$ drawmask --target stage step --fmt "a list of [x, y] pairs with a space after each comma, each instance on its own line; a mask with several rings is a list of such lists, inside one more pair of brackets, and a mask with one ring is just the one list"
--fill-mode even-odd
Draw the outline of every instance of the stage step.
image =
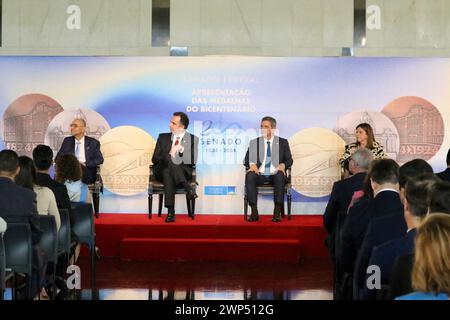
[[196, 238], [125, 238], [121, 241], [120, 254], [121, 260], [186, 261], [254, 261], [275, 262], [298, 263], [300, 259], [300, 241], [296, 239], [244, 239], [206, 238], [202, 239]]

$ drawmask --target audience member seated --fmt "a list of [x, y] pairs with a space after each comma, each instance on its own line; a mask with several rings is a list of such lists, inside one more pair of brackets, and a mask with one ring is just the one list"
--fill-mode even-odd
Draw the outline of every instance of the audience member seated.
[[53, 193], [49, 188], [36, 185], [36, 173], [33, 161], [32, 159], [26, 156], [20, 156], [19, 159], [20, 172], [15, 179], [16, 184], [23, 187], [35, 192], [37, 197], [37, 208], [38, 214], [43, 215], [50, 215], [54, 216], [57, 228], [58, 231], [61, 224], [61, 220], [56, 201], [55, 197]]
[[352, 275], [357, 254], [361, 247], [368, 226], [371, 221], [376, 218], [390, 215], [392, 214], [403, 215], [403, 208], [399, 198], [398, 183], [399, 167], [395, 161], [390, 159], [373, 160], [370, 172], [370, 180], [374, 194], [374, 198], [354, 206], [350, 209], [344, 225], [342, 240], [342, 252], [340, 257], [338, 257], [341, 269]]
[[[406, 234], [407, 228], [403, 213], [403, 209], [393, 214], [372, 220], [369, 225], [362, 246], [355, 263], [357, 267], [356, 273], [358, 278], [357, 280], [360, 288], [362, 288], [360, 298], [367, 298], [374, 297], [374, 292], [370, 292], [365, 284], [366, 270], [369, 264], [370, 256], [374, 247], [388, 241], [403, 237]], [[399, 168], [399, 176], [398, 180], [399, 184], [400, 200], [404, 202], [405, 184], [411, 179], [419, 175], [427, 173], [429, 174], [433, 174], [433, 169], [424, 159], [415, 159], [406, 163]]]
[[[411, 278], [414, 260], [414, 254], [409, 254], [397, 258], [392, 268], [391, 273], [390, 281], [391, 297], [397, 297], [412, 292], [412, 287]], [[433, 183], [429, 191], [428, 202], [428, 215], [438, 212], [450, 214], [450, 190], [449, 183], [441, 181]]]
[[[433, 184], [439, 180], [433, 173], [428, 173], [411, 179], [407, 182], [403, 201], [404, 209], [404, 217], [407, 227], [407, 232], [403, 237], [389, 241], [374, 247], [368, 266], [375, 265], [379, 267], [381, 272], [381, 284], [385, 285], [389, 285], [390, 281], [390, 272], [396, 258], [405, 255], [414, 253], [414, 244], [416, 233], [416, 229], [420, 222], [426, 215], [428, 211], [428, 206], [427, 197]], [[366, 298], [371, 299], [376, 298], [377, 289], [369, 290], [366, 286]]]
[[0, 216], [8, 223], [22, 223], [29, 224], [32, 234], [32, 244], [33, 248], [32, 261], [33, 266], [31, 295], [35, 296], [40, 288], [40, 284], [45, 271], [46, 264], [45, 259], [45, 255], [39, 246], [39, 243], [42, 233], [39, 227], [38, 215], [36, 205], [36, 194], [32, 191], [17, 185], [14, 182], [15, 177], [19, 174], [20, 168], [17, 154], [11, 150], [4, 150], [0, 152]]
[[447, 155], [446, 161], [447, 167], [447, 169], [442, 172], [436, 174], [441, 180], [445, 181], [450, 182], [450, 150], [449, 148]]
[[429, 201], [429, 213], [437, 212], [446, 213], [450, 214], [450, 182], [439, 181], [433, 185], [428, 201]]
[[362, 191], [365, 177], [369, 166], [373, 159], [373, 156], [371, 151], [365, 148], [360, 148], [352, 154], [348, 163], [350, 172], [352, 172], [352, 176], [346, 179], [334, 183], [330, 197], [323, 217], [324, 226], [328, 234], [327, 243], [327, 247], [333, 252], [332, 248], [334, 247], [332, 240], [335, 231], [338, 213], [346, 214], [350, 202], [355, 191]]
[[82, 183], [82, 171], [81, 166], [78, 160], [74, 155], [70, 154], [65, 154], [60, 156], [56, 159], [55, 178], [56, 181], [65, 185], [67, 189], [70, 201], [73, 202], [85, 202], [87, 198], [87, 185]]
[[348, 207], [347, 213], [349, 212], [350, 208], [361, 203], [363, 203], [373, 198], [374, 197], [373, 192], [371, 185], [370, 178], [370, 172], [371, 166], [369, 166], [369, 168], [364, 180], [362, 190], [355, 191], [352, 196], [352, 198]]
[[49, 146], [43, 145], [38, 145], [33, 151], [33, 159], [36, 169], [36, 183], [41, 186], [47, 187], [52, 190], [55, 196], [58, 208], [61, 209], [67, 209], [71, 213], [71, 209], [70, 200], [68, 195], [67, 188], [62, 184], [57, 182], [51, 178], [50, 173], [50, 169], [53, 163], [53, 152]]
[[406, 184], [410, 179], [414, 178], [427, 173], [433, 174], [433, 169], [429, 163], [422, 159], [415, 159], [410, 161], [409, 161], [402, 165], [399, 169], [399, 178], [400, 196], [403, 202]]
[[449, 300], [450, 294], [450, 215], [441, 213], [434, 213], [427, 216], [418, 228], [415, 249], [415, 255], [412, 276], [412, 286], [415, 292], [397, 298], [397, 300]]

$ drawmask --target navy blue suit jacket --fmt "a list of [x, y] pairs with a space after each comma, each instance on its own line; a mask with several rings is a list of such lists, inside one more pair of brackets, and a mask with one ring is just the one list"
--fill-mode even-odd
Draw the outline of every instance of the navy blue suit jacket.
[[[97, 166], [105, 162], [100, 149], [100, 142], [92, 137], [85, 136], [85, 156], [86, 160], [85, 164], [86, 166], [83, 170], [83, 175], [82, 179], [83, 183], [88, 184], [94, 183], [96, 179], [96, 170]], [[71, 154], [75, 155], [75, 137], [71, 136], [65, 138], [57, 155], [56, 158], [62, 155], [67, 154]]]
[[363, 189], [364, 180], [367, 174], [363, 172], [354, 175], [346, 179], [334, 182], [333, 186], [327, 206], [324, 213], [323, 219], [323, 223], [326, 230], [328, 234], [332, 234], [335, 228], [336, 220], [338, 212], [344, 212], [346, 213], [354, 192]]
[[[271, 148], [271, 159], [272, 165], [276, 168], [279, 164], [284, 163], [286, 169], [292, 167], [293, 161], [288, 140], [274, 135], [273, 145]], [[264, 152], [265, 148], [264, 143], [264, 138], [259, 136], [258, 138], [251, 140], [244, 159], [244, 165], [246, 168], [250, 168], [250, 163], [255, 163], [259, 169], [265, 156]]]
[[39, 241], [42, 234], [41, 230], [39, 228], [39, 222], [37, 209], [36, 194], [30, 190], [17, 185], [9, 178], [0, 177], [0, 216], [8, 223], [22, 223], [29, 224], [32, 232], [32, 238], [33, 244], [37, 244]]
[[[374, 219], [381, 217], [388, 216], [392, 214], [400, 214], [403, 218], [403, 207], [398, 193], [393, 191], [382, 191], [373, 199], [362, 202], [355, 205], [350, 209], [344, 225], [342, 240], [342, 252], [340, 257], [338, 257], [342, 269], [346, 272], [353, 273], [354, 267], [358, 252], [362, 247], [362, 244], [364, 240], [369, 223]], [[399, 237], [407, 231], [404, 229], [402, 234], [395, 237]]]
[[412, 229], [403, 237], [399, 238], [389, 241], [377, 246], [373, 249], [371, 257], [369, 261], [369, 265], [378, 265], [381, 270], [381, 280], [382, 284], [389, 284], [390, 275], [391, 269], [397, 257], [412, 253], [414, 252], [415, 244], [416, 229]]
[[365, 288], [366, 272], [373, 249], [377, 246], [394, 239], [397, 239], [404, 236], [407, 230], [406, 222], [405, 222], [403, 214], [403, 208], [397, 212], [387, 216], [372, 220], [369, 225], [362, 245], [355, 264], [355, 275], [361, 288]]

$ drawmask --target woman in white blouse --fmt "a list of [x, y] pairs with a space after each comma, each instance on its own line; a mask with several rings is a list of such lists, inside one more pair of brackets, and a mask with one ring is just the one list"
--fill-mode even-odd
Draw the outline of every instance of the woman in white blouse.
[[34, 191], [36, 193], [37, 205], [37, 210], [40, 215], [50, 215], [54, 216], [56, 224], [57, 230], [59, 230], [61, 224], [61, 220], [55, 197], [53, 192], [49, 188], [41, 186], [36, 185], [36, 174], [34, 164], [32, 159], [26, 156], [20, 156], [19, 161], [20, 171], [15, 180], [16, 184]]

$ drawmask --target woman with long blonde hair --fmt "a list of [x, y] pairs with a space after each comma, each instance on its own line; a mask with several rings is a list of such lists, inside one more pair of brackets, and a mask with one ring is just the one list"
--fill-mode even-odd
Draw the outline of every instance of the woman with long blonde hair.
[[450, 296], [450, 215], [443, 213], [432, 213], [427, 216], [418, 228], [415, 246], [415, 251], [414, 264], [412, 276], [412, 286], [416, 292], [399, 297], [397, 300], [448, 300]]

